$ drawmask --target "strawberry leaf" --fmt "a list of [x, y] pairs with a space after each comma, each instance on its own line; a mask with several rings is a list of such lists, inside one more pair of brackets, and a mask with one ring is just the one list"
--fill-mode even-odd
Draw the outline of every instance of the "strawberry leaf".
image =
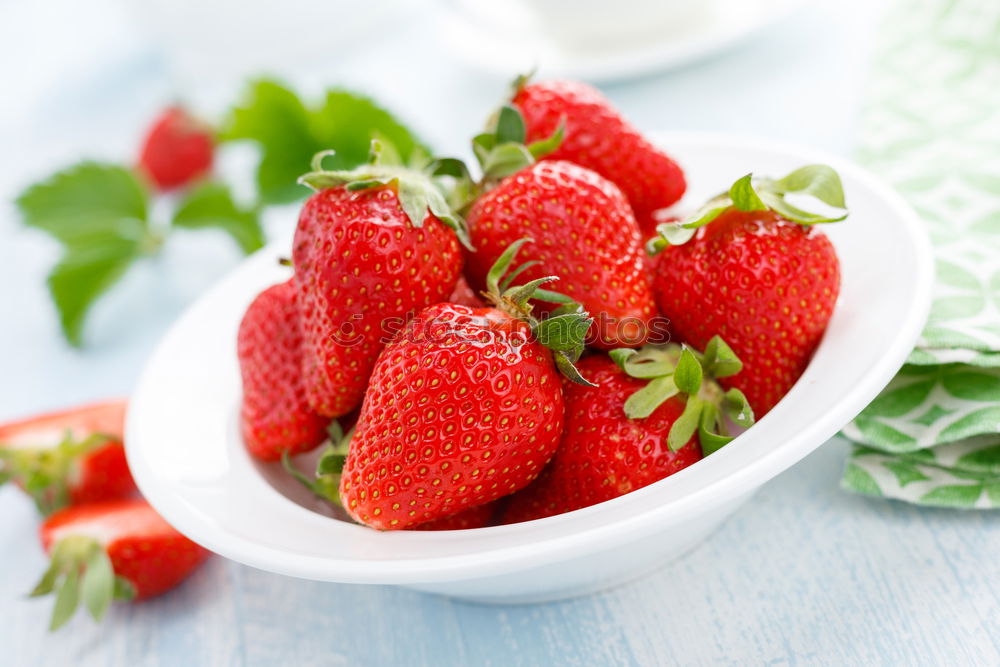
[[412, 132], [368, 98], [343, 90], [328, 91], [321, 105], [309, 107], [288, 88], [273, 80], [262, 79], [251, 83], [241, 104], [234, 109], [220, 136], [222, 141], [251, 140], [260, 146], [262, 155], [257, 174], [257, 183], [262, 200], [266, 203], [285, 203], [304, 198], [309, 192], [298, 185], [298, 178], [318, 151], [332, 148], [335, 152], [327, 167], [333, 170], [346, 170], [364, 164], [368, 159], [371, 140], [376, 138], [391, 144], [404, 161], [409, 161], [417, 152], [426, 150]]
[[631, 419], [638, 419], [647, 417], [666, 401], [680, 392], [671, 375], [651, 379], [646, 385], [629, 396], [624, 405], [625, 415]]
[[715, 379], [729, 377], [738, 373], [742, 370], [743, 364], [736, 354], [720, 336], [716, 335], [711, 338], [705, 349], [703, 364], [707, 373]]
[[115, 587], [115, 576], [110, 558], [103, 548], [95, 544], [86, 562], [81, 584], [81, 596], [86, 607], [92, 617], [96, 621], [101, 621], [114, 597]]
[[499, 112], [497, 120], [496, 135], [497, 143], [511, 143], [524, 144], [526, 137], [526, 129], [523, 117], [519, 111], [510, 105], [503, 105]]
[[775, 189], [783, 193], [797, 193], [811, 195], [830, 206], [842, 209], [846, 208], [845, 198], [842, 183], [838, 173], [832, 168], [826, 165], [818, 164], [805, 166], [795, 170], [779, 180], [774, 182]]
[[730, 188], [729, 195], [733, 205], [737, 210], [746, 211], [766, 210], [767, 207], [754, 189], [752, 182], [752, 174], [747, 174], [736, 181]]
[[672, 425], [668, 434], [667, 443], [670, 450], [675, 452], [682, 448], [691, 438], [699, 427], [704, 402], [699, 398], [691, 394], [682, 414]]
[[50, 292], [59, 312], [62, 329], [67, 341], [74, 346], [81, 345], [84, 320], [94, 302], [121, 278], [134, 261], [142, 255], [141, 245], [136, 239], [124, 238], [109, 238], [103, 241], [70, 246], [61, 260], [52, 270], [48, 278]]
[[54, 631], [62, 627], [74, 614], [79, 604], [80, 592], [80, 571], [76, 567], [68, 571], [56, 594], [56, 600], [51, 618], [49, 630]]
[[218, 228], [230, 235], [245, 254], [250, 254], [264, 245], [264, 236], [259, 221], [257, 211], [252, 209], [240, 209], [233, 200], [228, 186], [217, 182], [208, 182], [200, 185], [190, 192], [181, 203], [174, 215], [172, 222], [174, 227], [190, 229]]
[[703, 371], [701, 365], [689, 348], [685, 347], [682, 351], [679, 358], [673, 375], [675, 383], [679, 390], [692, 396], [696, 395], [700, 390], [703, 378]]
[[148, 192], [133, 172], [121, 166], [91, 162], [83, 162], [56, 173], [46, 180], [29, 187], [15, 200], [23, 216], [25, 224], [45, 231], [66, 244], [87, 244], [108, 238], [141, 237], [146, 228]]
[[135, 259], [157, 248], [161, 240], [147, 222], [148, 192], [133, 172], [120, 166], [85, 162], [58, 172], [47, 180], [29, 187], [17, 200], [26, 225], [48, 232], [64, 244], [64, 256], [51, 272], [48, 279], [49, 288], [59, 313], [63, 332], [68, 342], [75, 346], [81, 344], [84, 319], [93, 302], [122, 276]]

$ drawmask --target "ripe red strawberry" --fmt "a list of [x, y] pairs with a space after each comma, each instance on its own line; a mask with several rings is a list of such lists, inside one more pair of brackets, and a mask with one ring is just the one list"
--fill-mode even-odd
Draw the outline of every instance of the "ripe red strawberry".
[[326, 430], [329, 420], [315, 413], [308, 404], [304, 380], [301, 373], [303, 359], [302, 346], [303, 342], [293, 284], [290, 280], [266, 289], [250, 305], [241, 323], [238, 336], [238, 349], [243, 387], [241, 426], [244, 442], [251, 454], [264, 461], [278, 461], [285, 451], [292, 455], [311, 450], [327, 438]]
[[694, 346], [704, 345], [713, 335], [722, 335], [747, 363], [741, 373], [725, 380], [724, 385], [742, 389], [759, 417], [764, 415], [789, 391], [805, 369], [826, 328], [837, 299], [840, 280], [839, 263], [833, 245], [819, 229], [809, 225], [843, 219], [808, 213], [785, 202], [785, 193], [810, 193], [832, 207], [845, 207], [840, 179], [831, 168], [815, 165], [799, 169], [778, 181], [763, 180], [752, 184], [749, 175], [737, 182], [727, 195], [711, 203], [690, 222], [661, 227], [667, 241], [676, 244], [665, 249], [657, 267], [655, 289], [662, 314], [671, 321], [673, 332]]
[[625, 494], [658, 481], [700, 460], [704, 453], [708, 455], [732, 439], [718, 432], [725, 428], [721, 418], [723, 411], [743, 426], [752, 425], [752, 416], [738, 391], [725, 396], [712, 378], [702, 382], [702, 371], [723, 374], [734, 372], [739, 362], [719, 339], [701, 356], [675, 345], [634, 350], [615, 350], [615, 360], [601, 353], [578, 362], [579, 371], [598, 386], [594, 387], [563, 383], [566, 417], [562, 440], [554, 457], [538, 480], [511, 498], [503, 515], [503, 524], [536, 519], [587, 507]]
[[189, 184], [203, 176], [211, 169], [213, 160], [213, 138], [210, 129], [179, 107], [170, 107], [156, 118], [143, 142], [139, 159], [139, 166], [159, 189], [165, 190]]
[[565, 138], [559, 148], [548, 155], [548, 159], [567, 160], [593, 170], [618, 185], [630, 202], [645, 238], [655, 233], [654, 211], [673, 205], [683, 196], [686, 186], [683, 171], [671, 158], [644, 138], [611, 104], [599, 91], [585, 84], [571, 81], [548, 81], [528, 84], [524, 78], [517, 81], [513, 104], [524, 114], [528, 141], [537, 141], [552, 134], [561, 123], [565, 123]]
[[563, 424], [563, 401], [554, 359], [570, 374], [591, 321], [577, 309], [570, 308], [543, 322], [533, 320], [528, 302], [539, 285], [551, 278], [500, 291], [500, 282], [522, 242], [514, 244], [499, 260], [487, 280], [487, 289], [497, 307], [476, 309], [455, 304], [439, 303], [420, 312], [382, 352], [373, 372], [340, 481], [340, 497], [347, 512], [357, 521], [382, 530], [409, 528], [491, 502], [524, 487], [536, 477], [556, 449]]
[[134, 493], [135, 485], [127, 465], [122, 439], [126, 401], [115, 400], [39, 416], [0, 426], [0, 483], [12, 480], [32, 497], [43, 515], [67, 506], [121, 498]]
[[482, 288], [489, 268], [512, 241], [526, 236], [535, 241], [524, 249], [524, 259], [535, 263], [524, 272], [522, 279], [531, 280], [550, 274], [561, 275], [560, 291], [582, 304], [595, 319], [588, 343], [607, 349], [620, 346], [639, 346], [646, 340], [655, 308], [648, 277], [644, 269], [642, 242], [628, 203], [615, 185], [592, 171], [566, 161], [546, 161], [530, 165], [506, 178], [475, 201], [468, 215], [474, 251], [469, 256], [466, 275], [474, 288]]
[[460, 276], [451, 295], [445, 300], [448, 302], [478, 308], [486, 305], [477, 293], [469, 285], [463, 276]]
[[455, 232], [463, 233], [462, 221], [452, 216], [442, 196], [428, 177], [409, 169], [375, 163], [351, 172], [324, 172], [316, 163], [314, 172], [303, 177], [302, 182], [320, 190], [303, 205], [295, 235], [293, 253], [296, 293], [304, 335], [304, 372], [308, 401], [315, 411], [331, 418], [349, 413], [360, 403], [371, 369], [384, 344], [414, 312], [446, 298], [451, 293], [460, 274], [462, 258]]
[[31, 594], [33, 597], [58, 592], [50, 629], [56, 630], [73, 616], [81, 598], [94, 620], [101, 620], [112, 599], [139, 600], [161, 594], [175, 587], [192, 573], [209, 555], [204, 549], [182, 535], [165, 522], [143, 499], [132, 499], [93, 504], [65, 509], [49, 517], [40, 528], [42, 545], [51, 556], [51, 565]]

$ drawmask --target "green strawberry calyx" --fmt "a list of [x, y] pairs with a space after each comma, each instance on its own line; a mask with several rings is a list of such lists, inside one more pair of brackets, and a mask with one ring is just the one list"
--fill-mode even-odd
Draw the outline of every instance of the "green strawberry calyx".
[[93, 434], [78, 440], [68, 431], [56, 447], [0, 447], [0, 484], [10, 481], [16, 481], [34, 501], [40, 513], [46, 516], [70, 504], [69, 481], [73, 476], [75, 465], [90, 452], [117, 440], [113, 435]]
[[336, 505], [341, 505], [339, 490], [340, 479], [349, 450], [353, 429], [345, 434], [338, 421], [333, 420], [328, 428], [330, 442], [323, 450], [317, 462], [314, 476], [309, 476], [295, 467], [287, 450], [282, 455], [281, 463], [287, 473], [295, 478], [318, 497]]
[[521, 170], [556, 150], [563, 141], [565, 130], [564, 119], [550, 137], [526, 144], [527, 131], [523, 116], [517, 108], [509, 104], [504, 104], [494, 115], [489, 124], [489, 129], [473, 138], [472, 147], [483, 172], [483, 178], [479, 188], [486, 189], [500, 180]]
[[639, 350], [622, 348], [610, 351], [609, 355], [622, 370], [631, 377], [648, 381], [647, 385], [629, 396], [624, 405], [625, 415], [631, 419], [641, 419], [647, 417], [666, 401], [674, 396], [683, 395], [686, 401], [684, 412], [671, 426], [667, 441], [670, 451], [678, 451], [697, 431], [704, 455], [711, 454], [735, 438], [728, 433], [730, 423], [744, 430], [754, 424], [753, 411], [742, 392], [735, 388], [724, 391], [714, 379], [733, 376], [742, 369], [742, 363], [732, 350], [719, 336], [715, 336], [708, 343], [703, 354], [685, 345], [648, 345]]
[[38, 597], [55, 593], [56, 599], [50, 623], [50, 632], [59, 629], [73, 616], [82, 600], [90, 615], [99, 623], [113, 600], [132, 600], [135, 596], [135, 588], [130, 581], [114, 573], [112, 562], [103, 546], [94, 538], [77, 535], [70, 535], [57, 541], [53, 548], [49, 567], [29, 596]]
[[[525, 262], [515, 267], [514, 261], [520, 248], [533, 240], [529, 238], [523, 238], [514, 242], [500, 255], [487, 274], [485, 297], [497, 308], [529, 324], [536, 340], [551, 351], [555, 364], [562, 374], [573, 382], [589, 386], [595, 386], [583, 377], [575, 365], [584, 351], [587, 335], [593, 320], [581, 305], [566, 295], [546, 289], [541, 286], [559, 280], [558, 276], [548, 276], [536, 279], [522, 285], [514, 285], [516, 278], [529, 268], [539, 263], [534, 261]], [[559, 304], [557, 308], [542, 319], [536, 318], [533, 313], [532, 299]]]
[[[681, 245], [693, 238], [697, 229], [708, 224], [725, 212], [732, 209], [746, 212], [772, 210], [788, 220], [803, 225], [838, 222], [848, 217], [842, 183], [838, 173], [827, 165], [815, 164], [800, 167], [780, 179], [754, 178], [752, 174], [747, 174], [736, 181], [728, 191], [711, 199], [684, 220], [659, 224], [657, 228], [658, 236], [651, 240], [647, 249], [652, 255], [670, 245]], [[811, 198], [825, 204], [829, 210], [825, 212], [810, 212], [788, 201], [787, 195], [802, 198]]]
[[467, 224], [452, 204], [450, 191], [438, 177], [452, 174], [442, 163], [452, 167], [457, 160], [452, 159], [431, 161], [421, 154], [409, 165], [404, 165], [398, 153], [391, 143], [383, 139], [372, 139], [369, 163], [349, 170], [324, 170], [322, 161], [335, 153], [331, 150], [321, 151], [313, 156], [310, 172], [299, 177], [298, 182], [319, 191], [327, 188], [344, 187], [350, 191], [361, 191], [375, 188], [390, 187], [395, 190], [403, 210], [412, 225], [417, 228], [422, 227], [428, 212], [454, 231], [462, 244], [472, 250]]

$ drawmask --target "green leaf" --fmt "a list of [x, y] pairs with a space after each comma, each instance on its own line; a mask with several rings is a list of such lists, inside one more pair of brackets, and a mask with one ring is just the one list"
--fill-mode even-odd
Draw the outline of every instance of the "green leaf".
[[346, 454], [331, 446], [325, 450], [317, 462], [316, 475], [322, 475], [341, 474], [346, 460]]
[[137, 592], [134, 585], [127, 579], [121, 576], [116, 576], [114, 579], [114, 592], [113, 596], [115, 600], [126, 601], [132, 601], [136, 596]]
[[755, 420], [755, 416], [752, 408], [743, 392], [735, 388], [731, 388], [724, 394], [723, 401], [723, 409], [725, 414], [732, 422], [741, 427], [748, 428], [754, 424]]
[[79, 586], [80, 570], [74, 567], [70, 569], [58, 590], [49, 628], [53, 632], [64, 625], [74, 614], [79, 604], [80, 590]]
[[218, 228], [229, 234], [237, 243], [244, 253], [250, 254], [264, 245], [264, 236], [258, 218], [257, 211], [250, 209], [240, 209], [233, 200], [230, 190], [225, 184], [214, 182], [207, 182], [200, 185], [190, 192], [181, 203], [173, 218], [172, 224], [176, 227], [192, 229]]
[[774, 183], [783, 192], [793, 192], [812, 195], [821, 201], [831, 206], [842, 209], [846, 208], [845, 198], [842, 183], [838, 173], [832, 168], [826, 165], [816, 164], [800, 167]]
[[543, 158], [556, 150], [562, 144], [565, 134], [565, 119], [561, 119], [555, 131], [548, 137], [531, 143], [527, 145], [528, 150], [536, 160]]
[[647, 417], [651, 414], [661, 405], [680, 391], [674, 381], [673, 376], [665, 376], [650, 380], [646, 385], [629, 396], [624, 405], [625, 415], [631, 419], [639, 419]]
[[741, 371], [743, 364], [734, 352], [719, 335], [712, 337], [706, 347], [704, 357], [704, 366], [707, 373], [716, 379], [735, 375]]
[[747, 212], [751, 211], [764, 210], [768, 208], [758, 195], [754, 188], [752, 181], [752, 174], [747, 174], [736, 181], [730, 188], [729, 195], [736, 209]]
[[509, 104], [505, 104], [500, 108], [497, 120], [496, 135], [497, 143], [513, 143], [524, 144], [526, 136], [526, 129], [523, 117], [519, 110]]
[[82, 330], [85, 316], [96, 299], [110, 288], [125, 272], [136, 258], [141, 255], [138, 241], [123, 238], [113, 239], [109, 238], [98, 244], [73, 246], [68, 249], [64, 257], [53, 269], [47, 279], [50, 292], [59, 312], [62, 329], [69, 343], [77, 347], [82, 343]]
[[146, 227], [148, 192], [133, 172], [121, 166], [91, 162], [83, 162], [56, 173], [48, 179], [31, 186], [22, 193], [16, 201], [27, 225], [44, 230], [66, 244], [92, 244], [111, 238], [131, 238], [138, 240], [144, 236]]
[[703, 378], [703, 371], [701, 365], [689, 348], [685, 347], [682, 351], [673, 375], [675, 384], [679, 390], [692, 396], [696, 395], [700, 389]]
[[513, 174], [532, 164], [535, 160], [528, 148], [522, 144], [514, 143], [505, 143], [497, 146], [488, 154], [482, 165], [482, 170], [487, 177], [493, 179], [500, 179]]
[[680, 450], [692, 437], [699, 426], [704, 402], [695, 395], [689, 397], [682, 415], [673, 423], [668, 434], [667, 443], [671, 451], [675, 452]]
[[81, 587], [81, 594], [85, 605], [94, 620], [99, 621], [103, 618], [114, 596], [115, 588], [115, 576], [110, 558], [103, 548], [96, 545], [86, 562]]
[[559, 371], [568, 379], [572, 382], [585, 386], [596, 387], [598, 386], [582, 376], [574, 364], [573, 359], [565, 352], [557, 351], [553, 353], [553, 358]]
[[513, 261], [521, 247], [527, 243], [533, 242], [533, 239], [527, 238], [522, 238], [511, 243], [505, 251], [499, 256], [490, 269], [486, 278], [486, 286], [488, 291], [493, 294], [500, 295], [500, 282], [511, 266]]
[[735, 438], [719, 432], [719, 409], [708, 401], [703, 405], [699, 423], [698, 434], [699, 443], [702, 449], [703, 455], [707, 456], [717, 451]]
[[[676, 246], [685, 244], [695, 236], [697, 227], [703, 226], [716, 218], [726, 209], [723, 207], [710, 210], [700, 217], [694, 217], [682, 223], [667, 222], [659, 224], [656, 228], [660, 238], [669, 246]], [[654, 255], [661, 248], [657, 247], [652, 249]]]
[[578, 313], [576, 314], [566, 314], [548, 318], [540, 322], [536, 329], [536, 333], [539, 343], [552, 350], [569, 352], [582, 350], [591, 322], [590, 318]]
[[52, 558], [48, 567], [40, 580], [29, 594], [29, 597], [41, 597], [49, 594], [54, 590], [57, 579], [61, 573], [60, 564], [55, 558]]
[[618, 365], [620, 369], [627, 372], [627, 365], [629, 360], [637, 354], [636, 349], [626, 348], [617, 348], [609, 351], [608, 353], [612, 360]]
[[305, 197], [309, 192], [298, 184], [298, 177], [307, 169], [314, 154], [325, 149], [334, 149], [328, 168], [332, 170], [350, 169], [367, 162], [372, 139], [377, 138], [392, 145], [405, 162], [426, 150], [412, 133], [389, 113], [364, 96], [342, 90], [329, 90], [320, 106], [308, 107], [289, 89], [276, 81], [263, 79], [251, 83], [241, 103], [233, 111], [219, 136], [223, 141], [252, 140], [260, 145], [262, 154], [257, 175], [257, 182], [261, 197], [265, 203], [285, 203]]

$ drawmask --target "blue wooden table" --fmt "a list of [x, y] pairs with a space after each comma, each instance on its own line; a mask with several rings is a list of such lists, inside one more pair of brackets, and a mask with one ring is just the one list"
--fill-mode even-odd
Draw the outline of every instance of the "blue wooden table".
[[[116, 606], [100, 629], [82, 615], [54, 636], [44, 632], [50, 603], [23, 597], [43, 567], [33, 508], [14, 488], [0, 493], [0, 663], [18, 665], [525, 664], [1000, 664], [1000, 516], [924, 509], [847, 495], [837, 488], [846, 446], [835, 440], [767, 486], [699, 548], [658, 572], [605, 594], [547, 605], [494, 607], [470, 605], [394, 588], [333, 585], [290, 579], [214, 558], [182, 588], [162, 598], [135, 606]], [[8, 158], [0, 166], [0, 419], [105, 396], [126, 394], [162, 332], [197, 295], [240, 260], [225, 238], [203, 235], [173, 238], [165, 255], [133, 272], [94, 312], [85, 351], [71, 351], [59, 340], [43, 280], [57, 249], [46, 238], [20, 229], [9, 199], [24, 184], [81, 154], [118, 159], [131, 150], [136, 138], [120, 128], [138, 128], [172, 92], [161, 63], [129, 28], [118, 4], [97, 0], [85, 7], [59, 0], [67, 25], [52, 27], [44, 12], [25, 3], [0, 5], [0, 26], [14, 26], [0, 43], [0, 63], [34, 62], [33, 67], [12, 69], [9, 103], [0, 108], [0, 144]], [[757, 133], [849, 154], [878, 2], [823, 0], [760, 35], [753, 44], [678, 72], [605, 88], [640, 127]], [[505, 84], [456, 62], [430, 34], [435, 16], [413, 12], [398, 21], [398, 37], [362, 59], [336, 51], [312, 81], [343, 83], [366, 91], [400, 113], [442, 152], [459, 152]], [[294, 211], [275, 212], [271, 228], [292, 224]], [[41, 30], [58, 37], [40, 43]]]

